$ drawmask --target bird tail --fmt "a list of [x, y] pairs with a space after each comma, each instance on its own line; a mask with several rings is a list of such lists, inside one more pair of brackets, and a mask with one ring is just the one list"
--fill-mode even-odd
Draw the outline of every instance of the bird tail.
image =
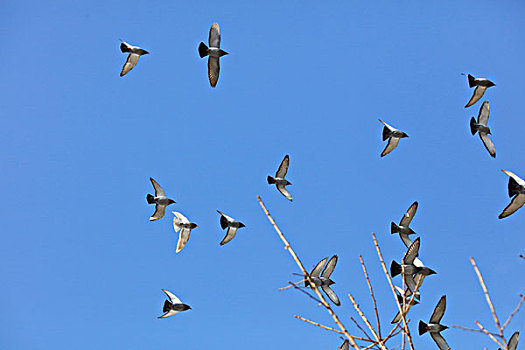
[[123, 43], [121, 43], [120, 48], [122, 53], [129, 52], [131, 52], [131, 50], [128, 46]]
[[267, 180], [268, 184], [275, 184], [276, 182], [274, 178], [270, 176], [267, 176]]
[[163, 312], [167, 312], [167, 311], [171, 310], [172, 304], [170, 301], [166, 300], [165, 300], [163, 308]]
[[476, 128], [476, 121], [474, 117], [472, 117], [470, 121], [470, 127], [472, 135], [475, 135], [477, 131]]
[[154, 198], [156, 198], [152, 195], [148, 193], [146, 197], [148, 204], [153, 204], [155, 203]]
[[391, 131], [385, 126], [383, 129], [382, 135], [382, 139], [383, 141], [387, 140], [390, 136], [391, 135]]
[[228, 221], [225, 217], [221, 215], [220, 222], [221, 227], [222, 229], [226, 229], [228, 226]]
[[427, 324], [424, 322], [420, 320], [419, 323], [418, 328], [419, 334], [420, 336], [425, 333], [427, 332]]
[[392, 277], [394, 277], [398, 275], [402, 272], [402, 268], [400, 264], [393, 260], [391, 264], [390, 271]]
[[400, 232], [400, 229], [398, 225], [393, 222], [391, 222], [391, 234], [392, 234]]
[[519, 193], [520, 185], [511, 177], [509, 177], [508, 190], [509, 197], [511, 197], [518, 193]]
[[468, 74], [468, 80], [470, 89], [471, 88], [477, 85], [476, 82], [476, 80], [472, 75]]
[[208, 55], [208, 47], [202, 42], [201, 42], [198, 48], [199, 54], [201, 58], [202, 58]]

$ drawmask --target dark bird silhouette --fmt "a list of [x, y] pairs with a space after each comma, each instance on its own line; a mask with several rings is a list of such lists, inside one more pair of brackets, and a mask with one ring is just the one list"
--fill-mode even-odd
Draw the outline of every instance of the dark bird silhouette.
[[227, 231], [226, 235], [220, 243], [220, 245], [223, 245], [229, 242], [235, 237], [237, 229], [241, 228], [246, 226], [241, 222], [237, 221], [231, 217], [225, 214], [218, 210], [217, 211], [221, 216], [220, 220], [220, 224], [222, 229], [227, 229]]
[[508, 189], [508, 195], [513, 198], [510, 203], [497, 218], [501, 219], [509, 216], [522, 207], [525, 202], [525, 181], [513, 173], [506, 170], [502, 170], [505, 174], [509, 176]]
[[150, 177], [150, 180], [155, 190], [155, 194], [154, 196], [148, 193], [146, 197], [148, 204], [155, 204], [156, 208], [154, 213], [149, 220], [152, 221], [158, 220], [164, 216], [166, 206], [171, 204], [176, 203], [174, 200], [167, 198], [164, 191], [158, 183], [154, 179]]
[[219, 48], [221, 39], [220, 29], [218, 23], [213, 23], [210, 29], [209, 36], [209, 46], [206, 46], [202, 41], [200, 44], [198, 50], [201, 58], [209, 56], [208, 61], [208, 75], [211, 87], [216, 87], [219, 76], [220, 66], [219, 58], [229, 53]]
[[446, 307], [446, 295], [443, 295], [436, 306], [428, 324], [420, 320], [418, 329], [420, 336], [428, 331], [435, 342], [438, 346], [440, 350], [446, 350], [451, 349], [447, 343], [440, 333], [442, 331], [449, 327], [439, 324], [444, 314]]
[[416, 234], [409, 226], [412, 220], [416, 213], [418, 206], [418, 201], [413, 202], [407, 211], [403, 216], [398, 226], [393, 222], [391, 222], [391, 234], [399, 233], [401, 239], [408, 249], [412, 242], [409, 237], [410, 234]]

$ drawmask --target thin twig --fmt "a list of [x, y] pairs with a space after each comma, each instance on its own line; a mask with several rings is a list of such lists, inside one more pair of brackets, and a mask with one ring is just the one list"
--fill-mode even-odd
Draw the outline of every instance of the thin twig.
[[391, 279], [382, 256], [376, 237], [373, 232], [372, 235], [378, 256], [382, 267], [392, 291], [395, 300], [402, 318], [403, 322], [403, 327], [407, 335], [409, 343], [411, 350], [415, 350], [413, 345], [412, 340], [406, 319], [401, 306], [397, 299], [397, 295]]
[[299, 284], [305, 283], [303, 282], [307, 279], [304, 279], [298, 282], [293, 283], [289, 281], [288, 280], [289, 285], [285, 287], [279, 288], [278, 291], [282, 291], [293, 287], [294, 286], [301, 285]]
[[379, 336], [379, 338], [382, 338], [381, 331], [380, 319], [379, 318], [377, 305], [373, 290], [367, 271], [362, 255], [359, 255], [359, 257], [363, 270], [365, 277], [366, 278], [370, 293], [373, 303], [376, 317], [378, 330], [377, 332]]
[[360, 316], [363, 321], [368, 327], [369, 328], [381, 349], [387, 350], [383, 342], [383, 341], [376, 332], [362, 311], [352, 295], [353, 294], [348, 294], [354, 308]]
[[503, 329], [502, 329], [494, 307], [489, 295], [488, 290], [485, 284], [482, 276], [479, 270], [473, 257], [470, 257], [471, 264], [472, 264], [477, 275], [481, 286], [485, 295], [486, 300], [495, 321], [496, 327], [498, 328], [501, 338], [503, 338]]
[[[296, 315], [294, 315], [294, 317], [301, 320], [311, 324], [322, 328], [328, 330], [341, 334], [345, 334], [343, 332], [334, 328], [323, 325], [300, 316]], [[367, 340], [365, 339], [363, 338], [363, 340]], [[354, 338], [356, 338], [355, 336]]]
[[371, 338], [368, 334], [360, 325], [351, 315], [350, 318], [354, 323], [359, 330], [367, 337], [368, 341], [375, 343], [376, 343], [375, 341], [371, 339]]
[[511, 320], [518, 312], [522, 304], [525, 300], [525, 295], [520, 295], [521, 298], [517, 306], [514, 311], [510, 314], [508, 318], [502, 327], [502, 330], [504, 330]]
[[356, 350], [360, 350], [358, 346], [353, 338], [349, 333], [345, 327], [341, 322], [338, 317], [333, 311], [330, 306], [326, 301], [315, 284], [314, 284], [305, 268], [285, 237], [266, 208], [263, 202], [259, 196], [257, 196], [259, 203], [266, 215], [268, 219], [284, 244], [285, 246], [284, 248], [288, 251], [298, 266], [310, 285], [317, 295], [322, 302], [321, 303], [326, 309], [335, 322], [343, 333], [349, 340], [351, 344]]
[[[450, 328], [454, 328], [463, 330], [468, 331], [480, 333], [486, 334], [487, 332], [480, 329], [474, 329], [465, 327], [458, 325], [451, 325]], [[488, 332], [489, 333], [496, 337], [500, 337], [500, 335], [496, 333]]]
[[322, 304], [322, 302], [318, 299], [312, 295], [307, 291], [300, 287], [299, 287], [291, 282], [289, 280], [288, 282], [291, 286], [292, 287], [300, 291], [308, 296], [315, 301], [320, 304]]
[[[502, 348], [506, 349], [506, 345], [505, 345], [501, 343], [489, 332], [482, 326], [480, 322], [476, 321], [475, 321], [479, 328], [495, 342]], [[505, 340], [503, 336], [500, 337], [504, 340]]]

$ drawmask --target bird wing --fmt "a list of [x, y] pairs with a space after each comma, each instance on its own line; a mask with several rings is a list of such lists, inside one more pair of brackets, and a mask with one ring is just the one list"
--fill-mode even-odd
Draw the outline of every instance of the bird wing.
[[339, 298], [337, 296], [333, 290], [327, 285], [322, 285], [321, 287], [328, 297], [335, 305], [339, 306], [340, 304]]
[[449, 346], [441, 334], [436, 332], [430, 332], [430, 334], [431, 336], [438, 346], [440, 350], [449, 350], [450, 348]]
[[413, 243], [411, 239], [410, 239], [408, 234], [404, 233], [399, 233], [401, 239], [407, 248], [409, 248], [412, 243]]
[[292, 195], [288, 192], [284, 185], [277, 184], [276, 186], [277, 188], [288, 200], [293, 201]]
[[289, 164], [289, 155], [285, 155], [276, 173], [276, 178], [284, 178], [286, 175], [288, 170]]
[[525, 204], [525, 194], [516, 194], [512, 199], [510, 203], [503, 211], [499, 216], [498, 218], [501, 219], [511, 215]]
[[491, 156], [494, 158], [496, 157], [496, 153], [495, 146], [487, 134], [483, 132], [479, 132], [479, 135], [485, 147]]
[[229, 242], [234, 238], [236, 234], [237, 228], [229, 227], [226, 235], [220, 243], [220, 245], [223, 245]]
[[417, 256], [418, 258], [418, 254], [420, 246], [420, 237], [418, 237], [410, 246], [407, 251], [403, 259], [403, 264], [408, 265], [413, 264], [414, 261]]
[[209, 36], [209, 47], [213, 47], [220, 48], [220, 39], [221, 41], [220, 33], [220, 29], [218, 23], [213, 23], [210, 29]]
[[505, 170], [502, 170], [505, 174], [512, 178], [520, 185], [525, 187], [525, 181], [523, 180], [519, 177], [513, 173], [509, 171]]
[[397, 147], [397, 146], [399, 142], [399, 138], [395, 137], [390, 137], [386, 146], [384, 150], [382, 151], [381, 156], [382, 157], [383, 157], [388, 154]]
[[208, 75], [211, 87], [215, 87], [216, 86], [218, 81], [220, 68], [219, 58], [217, 57], [210, 56], [208, 59]]
[[178, 232], [181, 228], [182, 224], [189, 223], [188, 219], [180, 213], [176, 212], [172, 212], [174, 216], [173, 221], [173, 225], [175, 232]]
[[350, 340], [346, 339], [341, 346], [341, 347], [338, 348], [341, 350], [349, 350], [349, 341]]
[[481, 86], [477, 86], [475, 89], [473, 94], [471, 98], [465, 107], [466, 108], [471, 106], [477, 102], [483, 95], [486, 89], [486, 87]]
[[164, 191], [161, 187], [154, 179], [150, 177], [150, 180], [155, 190], [155, 195], [156, 197], [161, 196], [165, 196], [165, 192]]
[[509, 340], [507, 347], [508, 350], [516, 350], [519, 338], [519, 333], [517, 330], [511, 337]]
[[479, 124], [485, 125], [486, 126], [488, 122], [490, 109], [489, 101], [484, 101], [481, 107], [478, 115], [477, 122]]
[[163, 217], [165, 213], [165, 210], [166, 206], [157, 203], [155, 207], [155, 211], [153, 215], [151, 216], [149, 220], [152, 221], [158, 220], [159, 219]]
[[402, 218], [400, 222], [400, 226], [408, 227], [412, 220], [417, 210], [418, 206], [418, 202], [416, 200], [408, 209], [406, 213]]
[[334, 270], [338, 260], [338, 256], [337, 255], [333, 255], [335, 256], [332, 256], [326, 265], [321, 275], [321, 277], [329, 278], [333, 272], [333, 270]]
[[319, 276], [321, 272], [322, 268], [326, 262], [328, 258], [324, 258], [318, 263], [317, 264], [312, 270], [310, 274], [310, 277], [319, 277]]
[[128, 73], [128, 72], [134, 68], [134, 67], [138, 62], [140, 55], [134, 53], [130, 53], [127, 58], [126, 62], [124, 65], [120, 74], [121, 77]]
[[396, 129], [380, 119], [378, 119], [379, 121], [391, 131], [393, 131], [398, 130]]
[[181, 300], [168, 290], [162, 289], [162, 290], [168, 297], [173, 304], [182, 304]]
[[173, 310], [175, 309], [171, 309], [165, 313], [161, 316], [157, 317], [160, 318], [166, 318], [174, 315], [180, 312], [181, 311]]
[[179, 236], [178, 245], [177, 243], [176, 253], [180, 252], [188, 241], [190, 236], [190, 232], [191, 230], [186, 228], [182, 228], [180, 231]]
[[444, 314], [446, 307], [446, 295], [443, 295], [440, 299], [434, 310], [434, 311], [429, 321], [431, 323], [438, 324], [441, 320]]
[[[234, 222], [235, 220], [231, 217], [218, 210], [216, 211], [229, 222]], [[226, 227], [222, 227], [223, 229]]]
[[120, 48], [122, 53], [129, 52], [131, 51], [132, 48], [133, 47], [124, 41], [122, 39], [121, 42]]

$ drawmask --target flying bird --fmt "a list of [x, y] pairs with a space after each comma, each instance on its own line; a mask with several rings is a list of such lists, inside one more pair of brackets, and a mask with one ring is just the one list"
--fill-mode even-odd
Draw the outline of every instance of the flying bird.
[[346, 339], [341, 346], [340, 348], [339, 346], [339, 350], [349, 350], [349, 341], [350, 340]]
[[122, 53], [129, 53], [126, 61], [120, 74], [121, 77], [125, 75], [134, 68], [134, 67], [138, 62], [140, 56], [144, 55], [149, 54], [149, 52], [137, 46], [133, 46], [121, 40], [120, 48]]
[[[403, 315], [398, 311], [394, 318], [391, 322], [391, 324], [395, 324], [399, 322], [402, 318], [402, 317], [407, 315], [411, 307], [420, 303], [416, 299], [412, 299], [407, 295], [409, 290], [405, 291], [401, 288], [397, 286], [395, 286], [396, 289], [399, 294], [397, 294], [397, 299], [400, 304], [403, 311]], [[405, 304], [403, 307], [403, 299], [406, 299], [405, 300]], [[404, 294], [404, 298], [403, 297]]]
[[509, 216], [522, 207], [525, 202], [525, 181], [513, 173], [506, 170], [502, 170], [505, 174], [509, 176], [508, 189], [508, 195], [513, 198], [510, 203], [497, 218], [501, 219]]
[[167, 290], [163, 289], [161, 290], [168, 296], [169, 300], [165, 300], [163, 308], [164, 315], [157, 317], [160, 318], [166, 318], [176, 314], [182, 311], [185, 311], [192, 308], [190, 306], [182, 303], [178, 297], [177, 297], [172, 293]]
[[150, 180], [155, 190], [155, 194], [154, 196], [148, 193], [146, 197], [148, 204], [156, 204], [156, 208], [154, 213], [149, 220], [152, 221], [158, 220], [164, 216], [166, 206], [171, 204], [176, 203], [174, 200], [167, 198], [164, 191], [158, 183], [154, 179], [150, 177]]
[[235, 237], [237, 229], [241, 228], [246, 226], [241, 222], [237, 221], [231, 217], [225, 214], [218, 210], [216, 211], [221, 215], [220, 220], [220, 224], [222, 229], [227, 229], [227, 231], [226, 235], [220, 243], [220, 245], [223, 245], [229, 242]]
[[471, 106], [477, 102], [478, 100], [482, 98], [484, 94], [486, 89], [495, 85], [493, 82], [485, 78], [475, 78], [471, 75], [469, 74], [467, 75], [468, 79], [469, 87], [471, 88], [475, 86], [476, 87], [473, 94], [471, 98], [465, 107], [466, 108]]
[[288, 185], [292, 185], [292, 183], [285, 179], [288, 170], [289, 164], [289, 155], [285, 155], [285, 156], [278, 169], [276, 173], [275, 177], [267, 176], [267, 180], [268, 184], [276, 184], [277, 189], [289, 200], [291, 201], [293, 200], [292, 196], [285, 187]]
[[[340, 303], [339, 299], [335, 293], [329, 286], [336, 283], [329, 278], [334, 270], [338, 260], [338, 256], [334, 254], [327, 263], [327, 258], [322, 259], [312, 270], [309, 276], [312, 281], [316, 287], [320, 287], [325, 292], [328, 297], [335, 305], [340, 306]], [[307, 279], [305, 279], [305, 287], [311, 286]], [[321, 274], [321, 270], [326, 263], [326, 265]]]
[[[418, 284], [421, 285], [422, 281], [414, 279], [414, 275], [418, 276], [425, 276], [436, 274], [436, 272], [429, 268], [425, 266], [418, 266], [414, 264], [415, 259], [417, 258], [420, 246], [420, 236], [410, 245], [402, 261], [402, 265], [396, 262], [397, 261], [392, 261], [390, 269], [391, 276], [394, 277], [402, 273], [404, 274], [405, 282], [407, 286], [412, 293], [416, 293], [418, 288]], [[417, 277], [422, 278], [424, 277]]]
[[488, 136], [488, 134], [491, 134], [490, 128], [487, 125], [490, 109], [489, 101], [485, 101], [482, 105], [479, 112], [477, 122], [474, 117], [471, 118], [470, 123], [470, 127], [472, 135], [475, 135], [477, 131], [485, 147], [491, 156], [494, 158], [496, 157], [496, 151], [494, 145]]
[[189, 239], [191, 230], [199, 226], [198, 225], [189, 221], [185, 216], [178, 212], [172, 212], [174, 216], [173, 221], [173, 225], [175, 232], [179, 232], [179, 238], [176, 250], [177, 253], [181, 251]]
[[388, 142], [385, 148], [381, 153], [381, 157], [384, 157], [397, 147], [400, 138], [406, 138], [409, 136], [404, 132], [394, 128], [388, 124], [383, 121], [379, 119], [379, 120], [384, 126], [382, 134], [382, 140], [384, 141], [388, 139]]
[[221, 39], [220, 30], [218, 23], [213, 23], [210, 29], [209, 36], [209, 48], [205, 43], [201, 42], [198, 49], [199, 54], [201, 58], [209, 56], [208, 61], [208, 75], [211, 87], [216, 87], [219, 76], [220, 67], [219, 58], [229, 53], [219, 48]]
[[[506, 350], [516, 350], [517, 348], [519, 337], [519, 333], [517, 330], [511, 337], [508, 342]], [[500, 347], [499, 350], [502, 350]]]
[[436, 306], [428, 324], [420, 320], [418, 329], [420, 336], [428, 331], [435, 342], [438, 346], [440, 350], [446, 350], [451, 349], [447, 343], [440, 333], [442, 331], [449, 327], [439, 324], [444, 314], [446, 307], [446, 295], [443, 295]]
[[409, 238], [409, 234], [416, 234], [409, 226], [412, 220], [416, 213], [418, 206], [418, 201], [413, 202], [407, 211], [403, 216], [398, 226], [393, 222], [391, 222], [391, 234], [399, 233], [401, 239], [407, 248], [413, 243]]

